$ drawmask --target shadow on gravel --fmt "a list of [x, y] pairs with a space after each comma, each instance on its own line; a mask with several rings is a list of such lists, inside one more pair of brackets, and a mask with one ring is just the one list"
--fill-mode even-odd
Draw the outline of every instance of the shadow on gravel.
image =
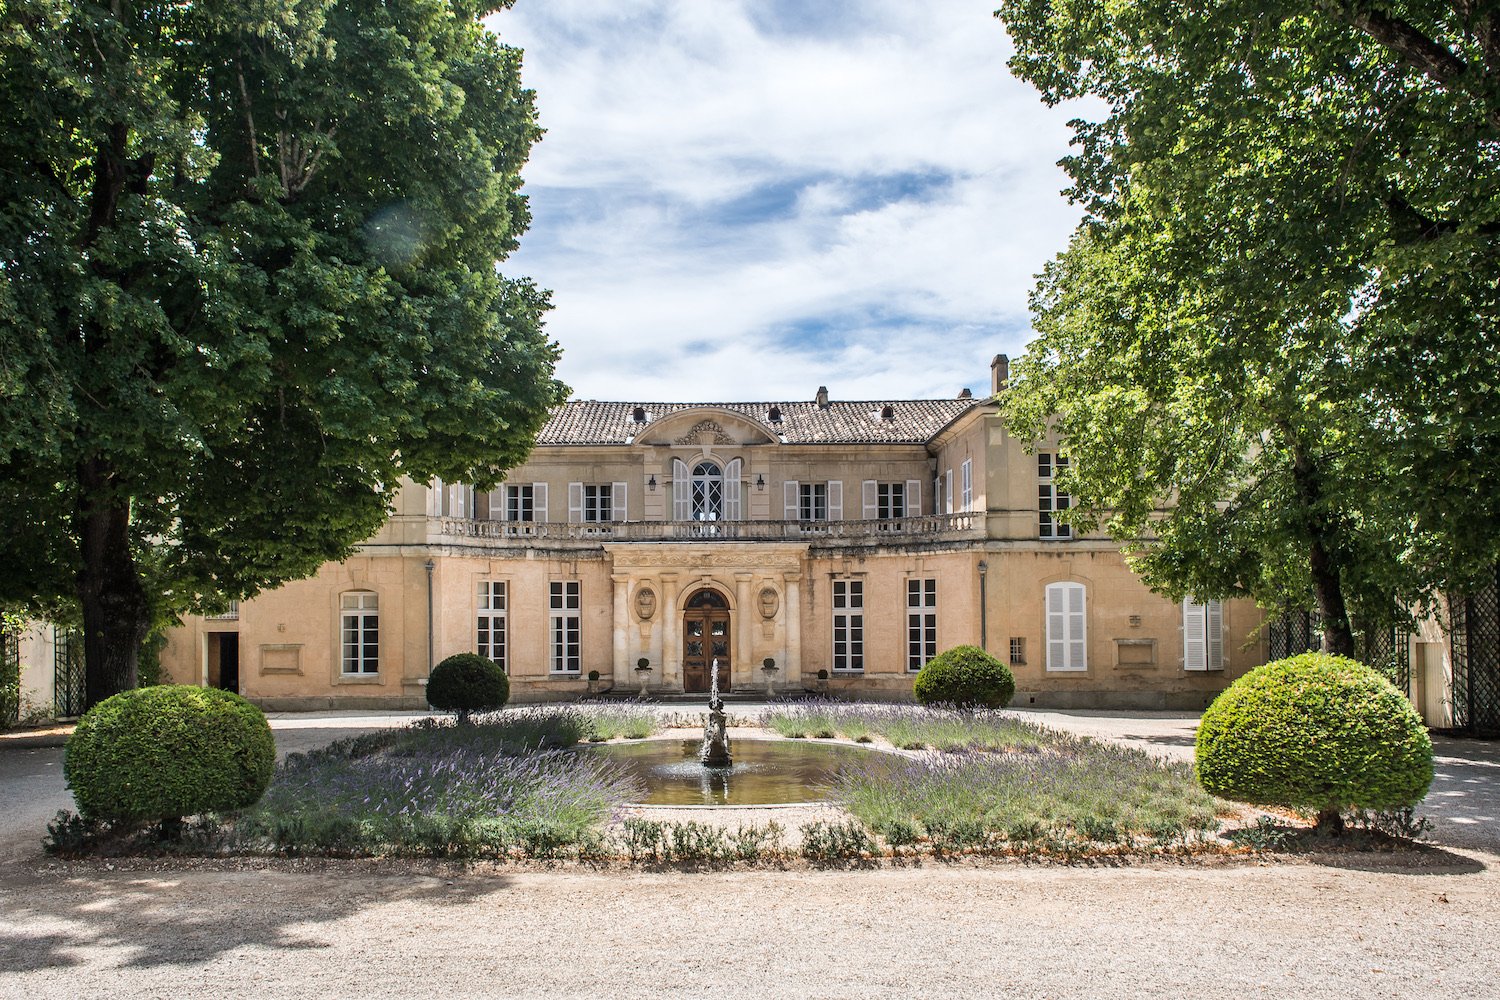
[[1378, 873], [1426, 876], [1448, 876], [1477, 874], [1488, 870], [1488, 866], [1473, 858], [1429, 845], [1421, 845], [1392, 852], [1326, 852], [1310, 851], [1300, 856], [1306, 860], [1324, 867]]
[[355, 934], [365, 922], [384, 922], [377, 910], [387, 903], [409, 902], [461, 906], [510, 887], [514, 881], [507, 877], [468, 879], [404, 872], [390, 874], [264, 871], [177, 871], [161, 872], [79, 872], [68, 878], [37, 877], [24, 883], [14, 879], [0, 889], [0, 910], [4, 915], [4, 928], [0, 930], [0, 969], [12, 971], [42, 970], [98, 961], [85, 953], [104, 949], [117, 955], [120, 966], [140, 968], [200, 965], [239, 949], [314, 950], [330, 947], [320, 926], [350, 919]]

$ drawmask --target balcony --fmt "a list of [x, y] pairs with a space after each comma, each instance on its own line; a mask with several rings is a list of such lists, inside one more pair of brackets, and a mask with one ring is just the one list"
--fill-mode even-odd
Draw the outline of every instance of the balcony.
[[439, 533], [446, 538], [482, 539], [519, 545], [534, 543], [676, 542], [729, 542], [766, 541], [837, 545], [935, 541], [979, 537], [984, 531], [984, 515], [974, 512], [897, 518], [826, 521], [667, 521], [579, 523], [507, 521], [439, 518]]

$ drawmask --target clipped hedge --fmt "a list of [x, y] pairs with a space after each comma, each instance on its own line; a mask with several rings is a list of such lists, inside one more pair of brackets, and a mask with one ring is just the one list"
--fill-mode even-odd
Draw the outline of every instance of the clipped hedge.
[[949, 704], [962, 709], [986, 708], [997, 709], [1007, 706], [1015, 694], [1015, 678], [1006, 665], [977, 646], [963, 645], [944, 651], [923, 666], [914, 681], [914, 696], [920, 704]]
[[1355, 808], [1382, 810], [1411, 806], [1423, 799], [1433, 778], [1433, 750], [1426, 728], [1406, 697], [1376, 671], [1351, 659], [1320, 653], [1306, 653], [1260, 666], [1233, 683], [1205, 711], [1196, 737], [1195, 768], [1200, 783], [1211, 793], [1239, 801], [1318, 811], [1320, 827], [1340, 828], [1339, 810]]
[[460, 724], [466, 723], [471, 712], [499, 709], [505, 705], [509, 696], [509, 680], [503, 669], [494, 661], [474, 653], [463, 653], [448, 657], [434, 667], [428, 679], [426, 694], [429, 704], [438, 710], [456, 712]]
[[237, 694], [213, 688], [166, 685], [131, 690], [112, 696], [86, 712], [66, 744], [64, 766], [66, 780], [84, 818], [108, 821], [170, 821], [202, 813], [230, 811], [251, 806], [261, 797], [270, 782], [275, 762], [275, 745], [268, 722], [261, 710]]

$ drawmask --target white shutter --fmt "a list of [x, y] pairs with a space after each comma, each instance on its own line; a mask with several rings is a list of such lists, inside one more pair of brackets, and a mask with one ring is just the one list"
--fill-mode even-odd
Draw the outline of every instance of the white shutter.
[[724, 492], [724, 516], [727, 521], [742, 521], [742, 460], [737, 458], [728, 462], [725, 467]]
[[692, 513], [691, 500], [691, 484], [687, 464], [680, 459], [673, 458], [673, 519], [679, 521], [686, 521], [691, 520]]
[[868, 519], [873, 519], [877, 517], [878, 510], [877, 485], [876, 481], [866, 480], [862, 484], [863, 518]]
[[492, 498], [495, 494], [488, 492], [475, 491], [474, 516], [476, 520], [490, 520], [493, 516]]
[[828, 519], [832, 521], [841, 521], [843, 517], [842, 494], [843, 481], [829, 481], [827, 485]]
[[568, 493], [568, 523], [580, 523], [584, 520], [583, 511], [583, 484], [579, 482], [570, 482], [567, 487]]
[[1189, 596], [1182, 603], [1184, 649], [1184, 670], [1189, 671], [1203, 671], [1207, 669], [1206, 632], [1205, 607], [1194, 602]]
[[616, 522], [623, 522], [628, 521], [627, 484], [623, 482], [613, 482], [611, 496], [612, 504], [611, 519]]
[[787, 480], [784, 484], [784, 521], [799, 521], [799, 481]]
[[540, 523], [546, 523], [548, 519], [548, 483], [533, 483], [533, 520]]
[[1206, 668], [1211, 671], [1221, 671], [1225, 668], [1223, 642], [1224, 633], [1223, 624], [1223, 609], [1221, 601], [1210, 601], [1206, 607], [1207, 659]]
[[918, 517], [922, 515], [921, 492], [921, 480], [907, 480], [906, 485], [905, 507], [907, 517]]
[[1086, 642], [1086, 598], [1084, 585], [1075, 583], [1048, 584], [1045, 593], [1047, 659], [1045, 668], [1049, 671], [1082, 671], [1087, 669]]
[[945, 513], [950, 514], [954, 513], [953, 487], [953, 471], [951, 468], [945, 471], [944, 482], [944, 495]]
[[447, 516], [447, 491], [445, 483], [440, 479], [435, 479], [431, 493], [433, 500], [432, 515], [442, 517]]

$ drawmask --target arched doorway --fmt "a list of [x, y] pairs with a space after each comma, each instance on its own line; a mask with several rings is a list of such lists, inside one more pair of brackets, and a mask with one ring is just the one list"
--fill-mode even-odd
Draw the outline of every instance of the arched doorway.
[[718, 660], [718, 680], [721, 691], [729, 690], [731, 673], [730, 611], [726, 599], [716, 591], [706, 587], [693, 594], [688, 600], [683, 618], [683, 690], [691, 694], [710, 691], [710, 668], [713, 661]]

